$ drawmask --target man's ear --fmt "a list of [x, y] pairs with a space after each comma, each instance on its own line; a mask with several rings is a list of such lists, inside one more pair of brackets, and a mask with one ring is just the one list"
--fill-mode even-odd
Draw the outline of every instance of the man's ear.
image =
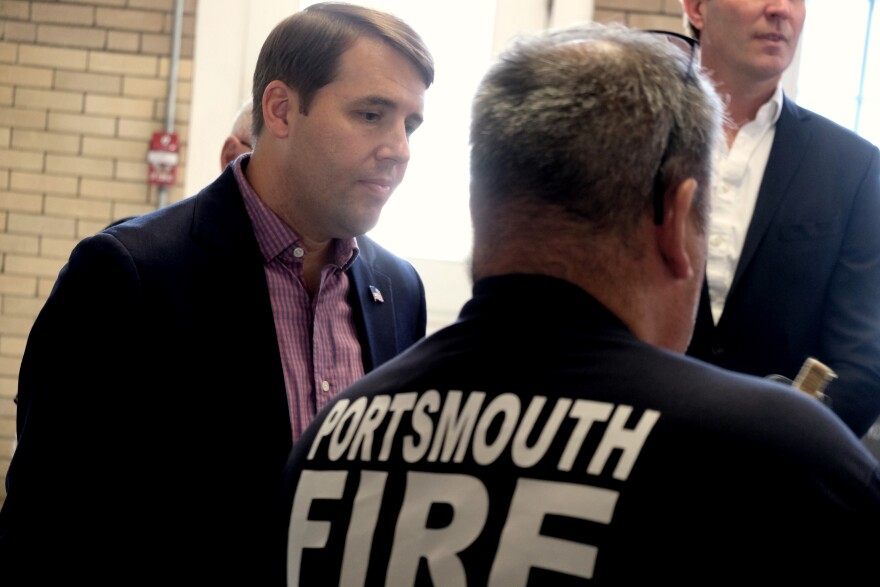
[[691, 250], [689, 246], [689, 240], [694, 238], [693, 233], [697, 228], [691, 216], [691, 211], [697, 185], [696, 179], [690, 178], [675, 186], [668, 189], [665, 195], [664, 216], [662, 224], [655, 226], [657, 243], [660, 254], [666, 266], [674, 277], [680, 279], [688, 279], [694, 274], [694, 261], [691, 257]]
[[698, 30], [702, 30], [703, 26], [703, 8], [704, 0], [681, 0], [683, 12], [686, 16], [689, 22]]
[[281, 138], [288, 136], [291, 116], [298, 113], [298, 106], [295, 92], [279, 80], [274, 80], [265, 87], [262, 98], [262, 109], [265, 129], [274, 136]]
[[230, 135], [224, 142], [221, 151], [221, 170], [222, 170], [241, 153], [244, 152], [242, 148], [243, 146], [240, 140], [235, 135]]

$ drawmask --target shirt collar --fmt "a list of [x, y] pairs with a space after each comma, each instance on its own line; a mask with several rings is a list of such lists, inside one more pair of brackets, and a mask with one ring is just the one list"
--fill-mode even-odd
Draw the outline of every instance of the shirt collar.
[[781, 115], [782, 108], [784, 97], [784, 93], [781, 84], [777, 84], [776, 90], [767, 102], [760, 107], [756, 116], [756, 120], [765, 120], [768, 125], [774, 125], [778, 120]]

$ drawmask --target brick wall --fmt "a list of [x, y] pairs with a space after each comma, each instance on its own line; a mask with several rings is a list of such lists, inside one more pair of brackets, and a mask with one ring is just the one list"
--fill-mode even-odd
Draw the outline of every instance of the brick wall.
[[[14, 445], [17, 377], [26, 337], [61, 268], [75, 243], [116, 219], [156, 209], [159, 198], [158, 187], [148, 185], [146, 156], [152, 132], [164, 130], [176, 0], [0, 0], [0, 476], [0, 503], [5, 497], [5, 475]], [[174, 129], [181, 138], [184, 163], [191, 91], [195, 0], [185, 0]], [[168, 194], [168, 202], [182, 199], [182, 168]]]
[[667, 30], [675, 32], [684, 33], [685, 31], [682, 19], [682, 9], [680, 0], [594, 0], [594, 20], [601, 22], [620, 22], [634, 28]]

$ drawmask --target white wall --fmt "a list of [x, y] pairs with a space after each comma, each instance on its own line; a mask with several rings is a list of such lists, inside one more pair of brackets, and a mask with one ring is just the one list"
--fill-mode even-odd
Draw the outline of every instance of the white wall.
[[195, 38], [193, 80], [193, 92], [184, 193], [191, 195], [215, 179], [220, 170], [220, 149], [231, 128], [234, 117], [242, 103], [250, 96], [254, 66], [264, 39], [278, 22], [298, 9], [298, 2], [294, 0], [198, 0]]

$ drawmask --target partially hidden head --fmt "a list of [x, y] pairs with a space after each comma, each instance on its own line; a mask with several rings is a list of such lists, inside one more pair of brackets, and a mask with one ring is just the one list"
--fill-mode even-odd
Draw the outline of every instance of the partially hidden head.
[[230, 133], [225, 140], [221, 150], [220, 162], [221, 170], [243, 153], [250, 152], [253, 148], [254, 142], [252, 132], [252, 113], [253, 105], [251, 99], [248, 99], [240, 108], [236, 114]]

